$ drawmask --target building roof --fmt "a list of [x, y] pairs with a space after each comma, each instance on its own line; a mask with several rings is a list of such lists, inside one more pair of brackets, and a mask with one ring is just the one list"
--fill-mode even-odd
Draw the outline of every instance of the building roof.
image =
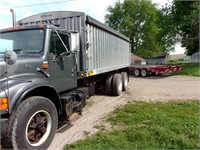
[[186, 58], [186, 54], [175, 54], [173, 55], [169, 55], [168, 58], [169, 61], [173, 61], [182, 60], [185, 56]]
[[166, 58], [168, 56], [168, 52], [164, 52], [157, 54], [154, 58], [153, 56], [154, 60], [156, 58]]
[[168, 52], [163, 52], [159, 53], [156, 55], [152, 57], [145, 57], [145, 59], [154, 59], [165, 58], [169, 55]]
[[147, 61], [143, 58], [136, 55], [132, 53], [131, 54], [131, 61], [136, 62], [145, 62]]

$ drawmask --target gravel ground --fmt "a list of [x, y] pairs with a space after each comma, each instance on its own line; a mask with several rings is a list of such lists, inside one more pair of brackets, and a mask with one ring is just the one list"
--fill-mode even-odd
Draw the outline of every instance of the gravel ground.
[[75, 114], [71, 119], [71, 123], [61, 129], [57, 132], [53, 141], [48, 150], [61, 150], [67, 144], [73, 143], [77, 141], [85, 138], [90, 135], [94, 134], [99, 130], [93, 127], [102, 123], [105, 116], [112, 112], [115, 108], [125, 105], [129, 101], [133, 100], [142, 101], [157, 101], [180, 100], [200, 100], [200, 78], [196, 77], [171, 76], [159, 76], [144, 78], [137, 78], [132, 76], [130, 78], [129, 87], [128, 91], [124, 92], [121, 96], [116, 97], [106, 96], [99, 95], [93, 96], [87, 101], [87, 104], [83, 111], [82, 116]]

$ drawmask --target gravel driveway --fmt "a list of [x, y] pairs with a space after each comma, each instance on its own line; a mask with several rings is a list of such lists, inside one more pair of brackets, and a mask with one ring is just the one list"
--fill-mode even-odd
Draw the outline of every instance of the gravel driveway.
[[94, 126], [102, 123], [104, 117], [118, 107], [124, 105], [129, 101], [133, 100], [144, 101], [155, 101], [178, 100], [200, 100], [200, 78], [196, 77], [171, 76], [159, 76], [144, 78], [138, 78], [131, 76], [130, 78], [129, 87], [128, 91], [124, 92], [120, 97], [102, 96], [103, 95], [92, 96], [87, 102], [87, 104], [83, 111], [82, 116], [77, 115], [73, 116], [71, 124], [67, 125], [57, 132], [53, 141], [49, 148], [51, 150], [59, 150], [63, 149], [64, 145], [67, 144], [73, 143], [97, 132], [98, 131]]

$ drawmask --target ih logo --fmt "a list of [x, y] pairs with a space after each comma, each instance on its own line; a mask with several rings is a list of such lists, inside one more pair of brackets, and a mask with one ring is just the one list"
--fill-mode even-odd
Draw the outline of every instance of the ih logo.
[[53, 14], [44, 14], [40, 16], [42, 17], [41, 18], [45, 20], [51, 19], [53, 16]]

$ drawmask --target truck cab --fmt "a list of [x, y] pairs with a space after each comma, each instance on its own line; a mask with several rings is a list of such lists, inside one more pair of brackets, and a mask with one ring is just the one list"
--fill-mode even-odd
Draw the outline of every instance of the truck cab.
[[[5, 29], [0, 31], [0, 100], [1, 123], [2, 135], [6, 137], [4, 141], [9, 141], [8, 130], [12, 130], [9, 132], [17, 132], [17, 123], [16, 126], [16, 130], [9, 129], [9, 126], [15, 122], [14, 120], [20, 120], [20, 115], [26, 113], [22, 110], [27, 108], [26, 112], [32, 109], [32, 113], [37, 113], [35, 114], [26, 115], [31, 119], [27, 120], [21, 120], [26, 124], [25, 128], [27, 129], [25, 134], [24, 145], [14, 145], [8, 142], [4, 143], [5, 147], [11, 148], [41, 148], [40, 146], [44, 147], [50, 143], [52, 139], [48, 140], [45, 139], [55, 131], [57, 127], [56, 114], [61, 117], [57, 119], [67, 120], [72, 113], [73, 109], [76, 109], [73, 111], [80, 111], [80, 107], [83, 106], [86, 98], [82, 92], [78, 91], [65, 93], [70, 90], [71, 91], [77, 87], [77, 75], [76, 71], [77, 63], [77, 54], [79, 51], [79, 36], [78, 32], [62, 30], [52, 25], [48, 25], [40, 24], [41, 25], [23, 26]], [[32, 105], [39, 105], [36, 99], [46, 102], [50, 109], [41, 111], [34, 108], [30, 108], [26, 105], [34, 104]], [[37, 129], [38, 133], [31, 134], [30, 132], [36, 131], [36, 130], [30, 130], [31, 121], [33, 121]], [[50, 126], [46, 125], [46, 122], [41, 121], [41, 119], [46, 119]], [[37, 117], [40, 121], [34, 122]], [[50, 111], [54, 111], [52, 116]], [[45, 131], [49, 128], [49, 132]], [[21, 105], [23, 108], [19, 109]], [[21, 133], [20, 136], [24, 136]], [[43, 142], [37, 142], [42, 140]], [[73, 107], [72, 105], [77, 105]]]
[[53, 139], [58, 127], [58, 122], [68, 122], [70, 117], [74, 113], [81, 113], [83, 107], [85, 106], [86, 100], [90, 96], [98, 92], [109, 95], [120, 96], [122, 92], [127, 90], [128, 86], [128, 68], [130, 64], [130, 42], [129, 38], [103, 24], [82, 12], [61, 11], [50, 12], [42, 13], [27, 17], [17, 22], [17, 26], [0, 31], [0, 103], [2, 148], [9, 149], [47, 149]]

